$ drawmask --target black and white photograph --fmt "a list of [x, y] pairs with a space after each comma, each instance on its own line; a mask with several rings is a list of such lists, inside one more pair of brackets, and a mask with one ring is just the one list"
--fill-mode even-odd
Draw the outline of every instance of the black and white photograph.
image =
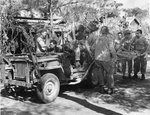
[[0, 115], [150, 115], [150, 0], [0, 0]]

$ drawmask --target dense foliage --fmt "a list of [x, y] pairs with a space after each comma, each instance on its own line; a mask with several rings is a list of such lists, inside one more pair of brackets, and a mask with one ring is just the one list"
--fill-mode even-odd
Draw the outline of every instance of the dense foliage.
[[[85, 26], [87, 26], [90, 22], [95, 20], [96, 21], [100, 22], [101, 24], [100, 26], [104, 25], [108, 25], [111, 29], [110, 29], [112, 33], [115, 33], [121, 31], [121, 27], [119, 24], [120, 19], [119, 15], [119, 11], [120, 11], [119, 7], [123, 5], [123, 4], [110, 0], [1, 0], [0, 3], [0, 27], [1, 43], [0, 47], [7, 38], [6, 33], [8, 28], [12, 30], [13, 33], [16, 28], [16, 22], [14, 25], [14, 17], [20, 15], [20, 11], [24, 11], [26, 14], [23, 16], [28, 16], [32, 18], [36, 13], [36, 16], [41, 18], [46, 18], [50, 20], [52, 25], [53, 16], [56, 15], [63, 18], [63, 19], [68, 25], [77, 24], [81, 24]], [[134, 16], [142, 18], [146, 16], [147, 16], [147, 12], [138, 8], [133, 8], [135, 9], [125, 9], [124, 11], [128, 13], [128, 16]], [[32, 25], [32, 28], [29, 29], [36, 31], [37, 30], [41, 30], [46, 26], [38, 24]], [[33, 38], [31, 32], [27, 31], [28, 35], [32, 38]], [[20, 27], [25, 29], [26, 28], [20, 25]]]

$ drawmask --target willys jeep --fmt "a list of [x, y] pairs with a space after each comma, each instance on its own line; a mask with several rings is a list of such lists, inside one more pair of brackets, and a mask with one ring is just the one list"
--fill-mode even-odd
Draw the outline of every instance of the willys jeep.
[[[38, 54], [31, 52], [28, 53], [23, 54], [6, 54], [3, 59], [5, 63], [5, 67], [3, 73], [3, 77], [4, 85], [6, 90], [15, 92], [16, 90], [20, 88], [29, 89], [35, 89], [37, 92], [38, 97], [45, 103], [48, 103], [54, 101], [58, 95], [60, 90], [60, 86], [65, 85], [72, 85], [80, 83], [84, 80], [88, 79], [89, 80], [91, 85], [97, 85], [99, 81], [98, 80], [98, 76], [93, 74], [94, 69], [94, 61], [91, 61], [91, 62], [86, 69], [74, 68], [70, 65], [66, 67], [67, 66], [63, 66], [67, 63], [66, 56], [69, 55], [63, 52], [61, 53], [50, 53], [46, 52]], [[71, 69], [69, 69], [69, 75], [68, 72], [67, 67]]]
[[62, 62], [64, 53], [57, 53], [55, 54], [40, 54], [40, 56], [35, 55], [36, 58], [34, 63], [32, 59], [30, 59], [30, 55], [6, 55], [4, 60], [6, 64], [5, 65], [5, 70], [4, 83], [6, 90], [10, 90], [16, 92], [17, 88], [34, 89], [36, 90], [39, 97], [44, 103], [53, 102], [51, 101], [55, 100], [58, 95], [60, 90], [60, 86], [65, 85], [72, 85], [77, 84], [88, 78], [90, 79], [92, 85], [97, 85], [98, 83], [98, 78], [95, 79], [95, 75], [94, 77], [90, 72], [94, 62], [90, 64], [86, 71], [71, 68], [71, 73], [69, 77], [67, 76], [66, 78], [65, 73], [65, 71]]

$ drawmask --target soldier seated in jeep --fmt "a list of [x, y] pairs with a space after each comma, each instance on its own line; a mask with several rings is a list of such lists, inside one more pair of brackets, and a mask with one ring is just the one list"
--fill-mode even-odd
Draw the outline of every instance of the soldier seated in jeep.
[[42, 34], [38, 36], [36, 40], [37, 40], [37, 47], [36, 52], [39, 53], [47, 51], [48, 47], [46, 44], [46, 35], [47, 35], [49, 31], [47, 29], [46, 31], [44, 31], [41, 33]]
[[57, 41], [55, 40], [51, 40], [50, 43], [48, 50], [48, 52], [62, 52], [62, 48], [58, 47], [57, 45]]

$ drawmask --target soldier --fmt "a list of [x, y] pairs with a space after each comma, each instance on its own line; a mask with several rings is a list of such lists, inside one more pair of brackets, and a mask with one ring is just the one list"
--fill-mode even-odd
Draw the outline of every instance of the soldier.
[[115, 50], [117, 51], [119, 49], [121, 41], [122, 41], [123, 37], [123, 33], [122, 32], [118, 32], [117, 36], [118, 35], [116, 40], [115, 38]]
[[[37, 49], [36, 50], [37, 53], [45, 52], [48, 51], [49, 48], [49, 44], [48, 43], [50, 43], [49, 40], [53, 40], [51, 43], [53, 44], [54, 43], [54, 46], [55, 46], [55, 43], [57, 43], [58, 40], [57, 40], [58, 39], [57, 36], [55, 35], [55, 33], [53, 33], [49, 30], [51, 28], [47, 27], [43, 29], [42, 32], [39, 32], [39, 36], [37, 37]], [[56, 42], [54, 43], [55, 40]], [[40, 31], [41, 31], [41, 30]], [[52, 45], [51, 46], [52, 46]]]
[[[114, 37], [110, 34], [107, 26], [103, 26], [101, 29], [101, 34], [103, 34], [99, 37], [100, 38], [96, 40], [95, 49], [95, 59], [98, 65], [98, 62], [101, 67], [102, 65], [102, 67], [106, 73], [106, 80], [108, 85], [108, 93], [113, 93], [114, 85], [114, 79], [113, 75], [114, 71], [113, 68], [114, 70], [114, 64], [116, 57], [116, 52], [114, 46]], [[105, 76], [100, 76], [101, 82], [100, 80], [101, 90], [104, 84], [104, 78]]]
[[43, 31], [40, 36], [37, 37], [37, 47], [36, 52], [39, 53], [47, 51], [48, 47], [46, 44], [46, 36], [48, 33], [48, 29], [47, 31]]
[[58, 47], [57, 45], [57, 41], [55, 40], [51, 40], [50, 43], [50, 45], [48, 49], [48, 53], [49, 52], [57, 53], [55, 52], [61, 52], [62, 48]]
[[[120, 48], [121, 49], [119, 50], [124, 52], [125, 50], [125, 52], [128, 51], [126, 52], [131, 51], [132, 39], [131, 32], [129, 30], [125, 30], [124, 33], [124, 38], [121, 42]], [[126, 69], [126, 65], [128, 62], [128, 77], [131, 78], [132, 68], [132, 59], [128, 60], [130, 59], [122, 59], [122, 70], [123, 76], [121, 77], [125, 78], [126, 76], [125, 77]]]
[[145, 37], [142, 36], [142, 30], [138, 29], [136, 32], [136, 36], [135, 36], [133, 41], [134, 49], [135, 50], [141, 55], [139, 56], [138, 57], [134, 59], [134, 76], [132, 77], [137, 78], [138, 78], [138, 75], [137, 75], [140, 70], [142, 75], [141, 78], [143, 80], [145, 79], [146, 67], [147, 66], [146, 53], [148, 46], [148, 42], [147, 42]]
[[[115, 50], [118, 51], [122, 40], [123, 38], [123, 33], [122, 32], [118, 32], [117, 36], [118, 34], [117, 39], [115, 39], [114, 43], [115, 41]], [[118, 60], [116, 63], [115, 70], [115, 74], [117, 72], [121, 72], [122, 70], [122, 65], [121, 60]]]

